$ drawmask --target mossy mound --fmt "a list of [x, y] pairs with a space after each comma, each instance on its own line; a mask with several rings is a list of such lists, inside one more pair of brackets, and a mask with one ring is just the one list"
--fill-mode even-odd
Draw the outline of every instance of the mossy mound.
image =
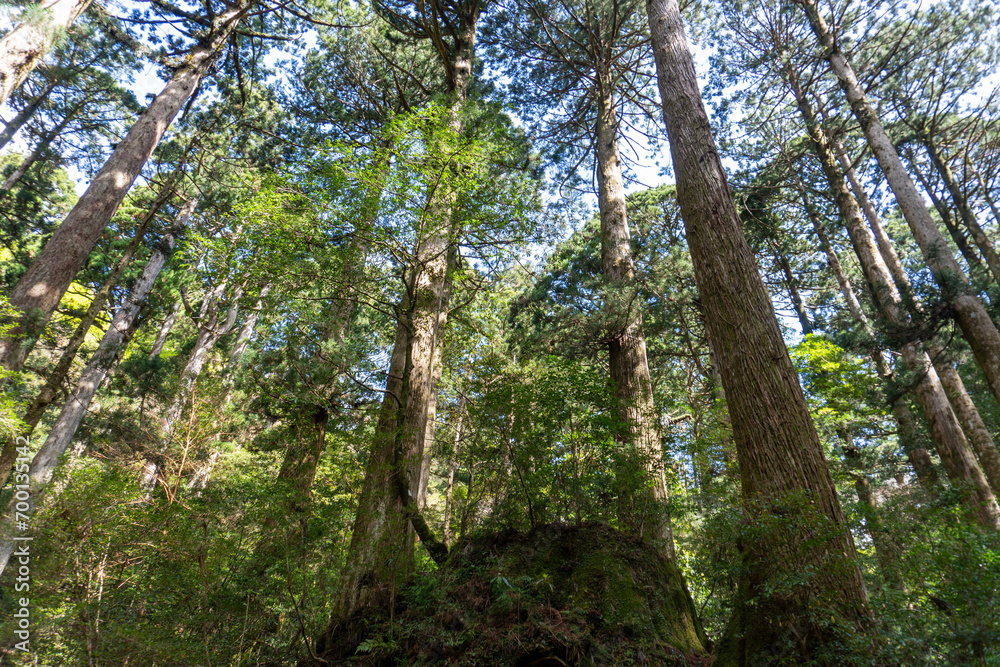
[[705, 636], [682, 578], [673, 563], [661, 557], [651, 545], [602, 525], [583, 526], [545, 525], [526, 535], [514, 532], [478, 536], [456, 544], [445, 567], [435, 573], [415, 578], [400, 594], [390, 619], [386, 609], [353, 618], [323, 644], [321, 657], [335, 664], [376, 665], [438, 665], [534, 667], [564, 665], [708, 665]]

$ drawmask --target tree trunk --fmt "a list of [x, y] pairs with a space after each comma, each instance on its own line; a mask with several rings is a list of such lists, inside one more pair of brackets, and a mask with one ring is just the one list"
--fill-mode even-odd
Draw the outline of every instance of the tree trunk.
[[241, 358], [246, 351], [251, 337], [253, 336], [263, 305], [263, 301], [269, 293], [272, 285], [268, 283], [261, 289], [258, 300], [255, 306], [248, 315], [246, 320], [237, 337], [227, 363], [227, 373], [231, 373], [234, 368], [239, 364]]
[[800, 195], [805, 210], [827, 259], [827, 263], [834, 275], [849, 311], [854, 319], [864, 328], [868, 335], [872, 335], [871, 327], [851, 284], [846, 275], [817, 212], [809, 198], [804, 185], [799, 178], [794, 176], [795, 186]]
[[148, 491], [152, 488], [163, 468], [161, 458], [172, 441], [174, 429], [194, 391], [194, 387], [208, 359], [209, 354], [220, 338], [226, 335], [233, 329], [238, 312], [236, 304], [243, 290], [237, 289], [233, 297], [233, 302], [223, 323], [219, 323], [219, 303], [223, 296], [226, 283], [222, 283], [207, 296], [200, 315], [196, 321], [198, 336], [196, 343], [181, 374], [179, 390], [171, 406], [164, 414], [159, 423], [159, 449], [154, 456], [148, 457], [143, 470], [140, 486]]
[[611, 84], [606, 78], [598, 82], [596, 140], [598, 193], [601, 227], [602, 274], [605, 287], [605, 306], [613, 330], [609, 332], [609, 367], [623, 428], [618, 440], [629, 447], [627, 459], [637, 467], [617, 471], [620, 517], [621, 525], [630, 527], [661, 549], [666, 556], [673, 557], [674, 549], [670, 520], [665, 506], [669, 499], [662, 464], [662, 451], [658, 420], [653, 398], [641, 312], [636, 305], [634, 268], [619, 147], [619, 125]]
[[44, 153], [50, 146], [52, 141], [58, 137], [73, 118], [74, 114], [70, 113], [53, 130], [42, 137], [36, 145], [31, 153], [0, 186], [0, 196], [2, 196], [4, 191], [10, 192], [28, 170]]
[[[104, 308], [111, 291], [116, 285], [122, 273], [131, 262], [142, 240], [148, 226], [159, 209], [166, 201], [166, 197], [160, 196], [153, 204], [136, 229], [133, 240], [123, 253], [102, 286], [95, 295], [87, 310], [64, 349], [59, 361], [28, 409], [23, 420], [27, 427], [21, 431], [20, 436], [25, 438], [29, 437], [49, 406], [56, 398], [59, 388], [67, 378], [77, 352], [85, 340], [90, 329]], [[0, 489], [4, 486], [16, 456], [16, 438], [6, 442], [0, 458]], [[181, 215], [185, 225], [190, 217], [186, 210]]]
[[4, 148], [16, 134], [24, 124], [32, 118], [39, 108], [48, 98], [51, 93], [62, 81], [57, 78], [49, 83], [41, 93], [30, 100], [28, 104], [10, 121], [6, 123], [3, 132], [0, 132], [0, 149]]
[[443, 521], [442, 540], [446, 547], [450, 545], [451, 537], [451, 530], [450, 525], [453, 506], [453, 497], [455, 477], [459, 464], [459, 458], [464, 420], [466, 415], [466, 397], [462, 392], [456, 412], [455, 438], [454, 437], [451, 455], [449, 461], [447, 483], [445, 495], [445, 504]]
[[835, 73], [874, 154], [896, 198], [897, 203], [914, 237], [935, 280], [953, 309], [957, 320], [995, 397], [1000, 401], [1000, 334], [978, 297], [973, 294], [967, 277], [962, 271], [930, 216], [915, 186], [870, 104], [851, 66], [818, 11], [815, 0], [797, 0], [804, 8], [812, 28], [825, 52], [824, 56]]
[[[870, 340], [871, 355], [881, 378], [886, 382], [892, 379], [892, 375], [882, 353], [875, 343], [874, 332], [840, 263], [827, 235], [800, 179], [795, 177], [796, 187], [802, 197], [805, 208], [827, 257], [828, 263], [834, 273], [849, 310], [856, 321], [862, 326]], [[915, 472], [921, 485], [935, 498], [939, 493], [939, 483], [928, 452], [917, 445], [917, 428], [911, 412], [902, 395], [892, 399], [891, 407], [897, 426], [898, 440]], [[896, 254], [890, 244], [889, 249]]]
[[954, 203], [959, 215], [984, 259], [995, 281], [1000, 284], [1000, 259], [993, 245], [978, 222], [950, 167], [946, 162], [932, 136], [922, 131], [917, 134], [920, 141], [927, 151], [933, 166], [941, 178]]
[[776, 260], [782, 271], [792, 304], [800, 324], [804, 336], [813, 333], [813, 329], [811, 324], [800, 292], [798, 286], [798, 282], [793, 273], [790, 265], [787, 259], [779, 247], [775, 243], [774, 248]]
[[966, 390], [963, 381], [951, 362], [943, 358], [944, 350], [937, 346], [930, 351], [935, 359], [935, 364], [946, 392], [979, 461], [981, 467], [994, 493], [1000, 493], [1000, 457], [992, 436], [982, 419], [977, 408]]
[[20, 86], [67, 28], [87, 9], [92, 0], [40, 0], [31, 10], [37, 9], [37, 14], [16, 26], [0, 42], [0, 106], [4, 103], [16, 89]]
[[875, 238], [880, 252], [885, 259], [893, 279], [902, 294], [904, 302], [908, 304], [910, 282], [904, 271], [893, 244], [882, 224], [879, 216], [865, 189], [861, 183], [852, 163], [838, 139], [834, 137], [830, 145], [833, 149], [841, 165], [853, 192], [856, 202], [860, 205]]
[[[30, 481], [29, 512], [21, 512], [30, 516], [36, 508], [38, 495], [51, 480], [54, 471], [81, 423], [95, 394], [108, 372], [134, 332], [138, 313], [158, 275], [166, 262], [178, 236], [190, 218], [194, 202], [189, 202], [154, 250], [143, 271], [124, 302], [115, 315], [98, 348], [86, 366], [74, 391], [63, 407], [46, 440], [33, 459], [28, 474]], [[4, 518], [4, 540], [0, 548], [0, 574], [8, 561], [15, 543], [9, 538], [13, 535], [14, 505], [13, 499]]]
[[239, 0], [214, 19], [208, 35], [193, 48], [162, 91], [145, 110], [113, 152], [85, 192], [15, 286], [10, 297], [10, 304], [20, 311], [17, 324], [0, 339], [0, 361], [9, 371], [19, 369], [75, 276], [84, 263], [137, 176], [184, 103], [188, 101], [254, 0]]
[[[403, 542], [406, 531], [406, 522], [402, 514], [399, 499], [393, 491], [395, 470], [395, 442], [399, 426], [398, 418], [403, 398], [403, 376], [406, 369], [407, 348], [407, 333], [402, 321], [398, 327], [377, 424], [366, 467], [364, 480], [352, 531], [352, 537], [333, 614], [334, 622], [347, 618], [357, 609], [383, 600], [402, 563]], [[408, 303], [401, 304], [401, 310], [409, 309]]]
[[[868, 599], [852, 540], [797, 376], [784, 343], [771, 301], [741, 227], [702, 101], [676, 0], [646, 0], [660, 92], [677, 185], [677, 192], [705, 319], [724, 386], [738, 454], [745, 510], [749, 520], [762, 519], [772, 511], [807, 511], [824, 520], [823, 539], [778, 526], [765, 538], [748, 539], [741, 546], [749, 569], [741, 583], [742, 600], [747, 601], [738, 614], [743, 628], [728, 654], [737, 665], [758, 660], [774, 645], [802, 632], [817, 644], [832, 639], [830, 631], [816, 624], [808, 607], [819, 595], [837, 609], [850, 624], [861, 630], [869, 624]], [[784, 591], [780, 599], [767, 593], [773, 574], [783, 578], [785, 567], [801, 572], [803, 567], [817, 573], [807, 584]]]
[[182, 309], [183, 305], [180, 299], [175, 304], [173, 309], [161, 326], [150, 353], [149, 358], [154, 359], [159, 357], [167, 339], [176, 321], [176, 317]]
[[[434, 359], [441, 359], [436, 350], [447, 319], [451, 285], [450, 277], [457, 261], [457, 229], [453, 228], [452, 211], [454, 193], [428, 193], [426, 226], [419, 234], [405, 297], [399, 309], [400, 317], [384, 396], [368, 462], [339, 593], [327, 635], [359, 608], [384, 603], [393, 595], [395, 582], [400, 582], [413, 568], [411, 525], [423, 539], [433, 539], [416, 506], [415, 490], [419, 484], [430, 395], [433, 391]], [[450, 84], [452, 133], [461, 134], [462, 125], [459, 113], [465, 102], [472, 71], [479, 5], [473, 2], [473, 8], [460, 18], [460, 25], [454, 33], [455, 49], [440, 52]], [[431, 551], [433, 557], [440, 558], [440, 551]], [[435, 546], [425, 542], [430, 551]]]
[[[961, 490], [963, 500], [977, 521], [988, 528], [1000, 527], [1000, 508], [972, 454], [965, 436], [929, 357], [915, 341], [901, 344], [900, 351], [907, 368], [915, 375], [915, 393], [926, 417], [940, 456], [950, 478]], [[839, 170], [828, 139], [791, 68], [786, 67], [786, 77], [809, 133], [810, 139], [846, 223], [849, 235], [884, 322], [891, 333], [905, 336], [910, 320], [900, 294], [872, 233], [866, 226], [857, 203], [849, 191]]]
[[949, 233], [960, 253], [965, 259], [972, 274], [975, 275], [984, 270], [982, 261], [978, 255], [973, 251], [968, 242], [967, 234], [963, 233], [953, 219], [948, 208], [935, 191], [927, 177], [920, 171], [912, 154], [907, 150], [908, 156], [913, 166], [913, 170], [940, 217], [942, 222]]

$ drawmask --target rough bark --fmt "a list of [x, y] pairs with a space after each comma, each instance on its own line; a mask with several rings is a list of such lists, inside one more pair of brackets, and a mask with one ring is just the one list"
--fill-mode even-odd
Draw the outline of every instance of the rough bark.
[[[400, 317], [383, 401], [370, 453], [338, 598], [334, 604], [333, 621], [326, 634], [334, 632], [340, 622], [362, 607], [384, 603], [413, 566], [411, 526], [436, 560], [447, 550], [434, 540], [419, 512], [413, 492], [419, 481], [428, 408], [440, 335], [447, 320], [451, 273], [457, 259], [457, 230], [453, 228], [451, 208], [455, 201], [452, 193], [429, 193], [427, 227], [419, 234], [407, 287], [407, 294], [399, 308]], [[461, 133], [460, 109], [464, 105], [473, 67], [476, 28], [480, 9], [479, 3], [469, 3], [457, 18], [458, 26], [452, 30], [453, 46], [438, 45], [449, 82], [452, 132]]]
[[29, 19], [19, 24], [0, 41], [0, 105], [2, 105], [23, 82], [51, 49], [60, 35], [86, 10], [92, 0], [40, 0], [32, 9], [38, 12]]
[[426, 406], [425, 424], [421, 442], [419, 446], [423, 453], [418, 480], [416, 486], [410, 489], [416, 501], [417, 507], [422, 511], [426, 508], [433, 447], [435, 442], [436, 426], [436, 412], [439, 387], [443, 371], [441, 360], [443, 348], [440, 344], [436, 344], [434, 351], [435, 357], [432, 361], [432, 367], [431, 387]]
[[992, 436], [981, 417], [977, 408], [966, 390], [963, 382], [952, 362], [944, 358], [944, 351], [939, 347], [931, 350], [941, 381], [975, 453], [981, 467], [994, 493], [1000, 493], [1000, 457]]
[[979, 298], [972, 293], [968, 278], [961, 269], [932, 219], [921, 197], [872, 107], [851, 66], [819, 12], [815, 0], [797, 0], [802, 6], [824, 52], [824, 57], [837, 77], [842, 89], [895, 196], [898, 205], [942, 294], [954, 310], [956, 319], [995, 397], [1000, 401], [1000, 332], [992, 321]]
[[[619, 506], [624, 515], [619, 517], [622, 525], [637, 528], [638, 533], [661, 548], [668, 557], [673, 555], [674, 549], [669, 516], [665, 508], [668, 496], [662, 463], [661, 441], [648, 364], [641, 312], [636, 306], [634, 267], [619, 146], [619, 124], [610, 82], [602, 78], [597, 86], [597, 112], [596, 139], [598, 195], [601, 230], [602, 276], [607, 289], [605, 306], [615, 329], [609, 337], [609, 368], [624, 430], [619, 440], [632, 450], [627, 458], [641, 465], [638, 470], [619, 470]], [[635, 474], [643, 470], [638, 480]]]
[[[976, 521], [987, 527], [1000, 527], [1000, 508], [971, 452], [964, 433], [929, 357], [916, 341], [902, 343], [900, 350], [904, 363], [914, 377], [914, 391], [926, 417], [939, 454], [951, 480], [961, 489], [963, 500]], [[789, 67], [786, 71], [786, 81], [791, 88], [808, 131], [810, 139], [846, 223], [848, 234], [879, 309], [881, 319], [889, 331], [904, 338], [910, 319], [891, 273], [872, 233], [866, 226], [857, 203], [847, 187], [836, 162], [831, 145], [793, 71]]]
[[993, 244], [979, 224], [955, 176], [936, 143], [931, 135], [925, 132], [918, 132], [918, 138], [926, 150], [933, 166], [937, 172], [949, 193], [962, 221], [983, 257], [990, 272], [996, 282], [1000, 283], [1000, 259]]
[[[30, 516], [36, 508], [38, 496], [50, 481], [57, 466], [85, 416], [93, 397], [134, 331], [138, 313], [156, 279], [166, 262], [174, 246], [177, 237], [186, 225], [193, 207], [189, 204], [154, 249], [142, 273], [114, 317], [94, 354], [85, 368], [75, 388], [49, 433], [46, 440], [33, 459], [28, 472], [30, 484], [29, 512], [24, 513]], [[4, 517], [4, 540], [0, 548], [0, 573], [8, 562], [14, 543], [8, 538], [13, 534], [13, 500]]]
[[[705, 111], [676, 0], [646, 0], [665, 122], [677, 181], [677, 192], [708, 332], [724, 386], [739, 460], [742, 492], [748, 520], [754, 521], [772, 511], [786, 511], [793, 497], [791, 505], [823, 519], [823, 540], [796, 530], [776, 530], [765, 539], [748, 539], [741, 546], [749, 568], [741, 584], [743, 601], [755, 600], [755, 609], [741, 608], [742, 629], [729, 654], [738, 665], [764, 657], [772, 646], [802, 631], [812, 645], [830, 640], [829, 630], [811, 624], [807, 606], [820, 598], [859, 630], [868, 625], [868, 600], [852, 540], [798, 378], [783, 341], [774, 310], [743, 232]], [[815, 568], [816, 576], [808, 584], [785, 591], [780, 600], [768, 594], [767, 587], [776, 567]], [[811, 646], [801, 646], [799, 653], [808, 653]]]
[[181, 108], [189, 99], [246, 13], [254, 5], [254, 0], [240, 0], [215, 17], [207, 35], [192, 49], [161, 92], [143, 112], [62, 223], [15, 286], [10, 297], [10, 304], [20, 311], [18, 322], [0, 341], [0, 361], [9, 371], [19, 369], [76, 274], [81, 268], [142, 168]]
[[382, 599], [396, 579], [396, 571], [402, 564], [403, 541], [407, 528], [401, 512], [399, 499], [387, 490], [392, 488], [396, 465], [394, 444], [399, 426], [398, 417], [402, 403], [403, 383], [407, 354], [407, 331], [400, 323], [392, 352], [379, 416], [365, 471], [365, 475], [352, 532], [352, 537], [338, 595], [333, 612], [334, 621], [347, 618], [357, 609]]

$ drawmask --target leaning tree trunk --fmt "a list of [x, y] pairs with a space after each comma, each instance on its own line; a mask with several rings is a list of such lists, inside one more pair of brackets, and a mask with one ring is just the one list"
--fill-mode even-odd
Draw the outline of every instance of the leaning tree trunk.
[[610, 81], [602, 76], [597, 85], [597, 119], [595, 143], [597, 156], [598, 198], [600, 212], [602, 273], [605, 286], [605, 310], [614, 329], [609, 341], [609, 367], [623, 427], [619, 440], [630, 448], [627, 458], [637, 464], [635, 470], [618, 470], [619, 519], [623, 526], [635, 527], [640, 535], [653, 542], [669, 557], [673, 556], [674, 548], [669, 515], [666, 508], [668, 493], [662, 465], [662, 453], [658, 419], [654, 403], [644, 335], [642, 313], [636, 308], [634, 268], [619, 147], [619, 123]]
[[831, 144], [848, 180], [857, 203], [861, 206], [863, 212], [875, 237], [880, 252], [884, 257], [893, 278], [898, 288], [902, 293], [903, 299], [907, 306], [911, 306], [912, 294], [909, 286], [910, 284], [894, 246], [883, 225], [873, 203], [869, 197], [858, 176], [851, 161], [837, 138], [832, 138]]
[[[800, 179], [795, 177], [796, 188], [799, 192], [808, 216], [827, 256], [828, 263], [835, 276], [849, 310], [855, 320], [862, 328], [867, 338], [871, 356], [881, 378], [885, 383], [892, 379], [892, 374], [881, 350], [876, 343], [874, 331], [837, 256], [815, 209]], [[897, 425], [898, 439], [921, 485], [934, 497], [938, 494], [937, 474], [931, 463], [929, 453], [917, 444], [917, 430], [913, 416], [903, 396], [896, 396], [891, 401], [891, 408]]]
[[[50, 481], [55, 470], [84, 417], [94, 396], [119, 354], [123, 350], [134, 331], [138, 313], [156, 279], [166, 262], [180, 233], [190, 219], [195, 203], [190, 201], [182, 210], [176, 221], [154, 249], [142, 273], [113, 319], [96, 351], [85, 368], [76, 386], [51, 429], [46, 440], [33, 459], [28, 472], [30, 487], [29, 512], [21, 512], [30, 516], [36, 508], [38, 495]], [[4, 519], [4, 540], [0, 548], [0, 573], [9, 561], [14, 542], [10, 539], [15, 517], [13, 500]]]
[[[972, 453], [964, 433], [928, 355], [914, 340], [901, 344], [900, 352], [907, 367], [915, 377], [915, 394], [925, 414], [939, 454], [950, 478], [959, 487], [964, 501], [976, 521], [987, 527], [1000, 527], [1000, 507]], [[851, 194], [837, 165], [830, 143], [793, 70], [788, 65], [785, 71], [786, 79], [808, 130], [810, 141], [820, 161], [831, 190], [845, 220], [848, 233], [883, 320], [890, 332], [905, 338], [910, 319], [900, 294], [872, 233], [866, 226], [857, 203]]]
[[30, 11], [35, 10], [35, 15], [15, 27], [0, 42], [0, 106], [4, 103], [10, 96], [24, 81], [41, 60], [51, 49], [60, 36], [87, 8], [93, 0], [40, 0]]
[[19, 312], [17, 324], [0, 339], [0, 363], [9, 370], [19, 369], [75, 276], [81, 268], [137, 176], [180, 109], [191, 97], [204, 76], [255, 0], [239, 0], [215, 17], [208, 33], [189, 53], [162, 91], [145, 110], [113, 152], [85, 192], [15, 286], [9, 301]]
[[984, 272], [983, 263], [979, 256], [974, 252], [969, 244], [968, 233], [962, 231], [954, 220], [948, 207], [937, 193], [928, 179], [918, 168], [914, 159], [910, 157], [911, 162], [918, 180], [931, 201], [945, 227], [961, 254], [966, 260], [971, 274], [975, 276], [980, 272]]
[[[679, 201], [708, 332], [724, 386], [738, 455], [745, 511], [749, 520], [762, 520], [772, 512], [805, 512], [820, 522], [810, 532], [774, 526], [764, 538], [748, 538], [741, 544], [747, 568], [740, 584], [743, 603], [737, 614], [737, 639], [729, 644], [729, 659], [740, 665], [761, 659], [773, 646], [803, 633], [818, 644], [834, 639], [828, 626], [816, 622], [810, 606], [820, 602], [837, 611], [848, 625], [862, 630], [869, 625], [868, 599], [853, 543], [797, 375], [784, 343], [773, 307], [741, 227], [702, 100], [676, 0], [646, 0], [662, 104], [676, 180]], [[767, 587], [789, 573], [814, 572], [808, 582], [774, 597]]]
[[70, 113], [51, 131], [45, 134], [38, 142], [30, 154], [11, 174], [0, 186], [0, 195], [5, 191], [10, 192], [24, 175], [42, 156], [52, 143], [70, 123], [74, 117], [76, 109]]
[[962, 380], [951, 361], [943, 358], [944, 350], [938, 347], [931, 349], [941, 381], [977, 457], [984, 474], [995, 494], [1000, 493], [1000, 457], [993, 439], [979, 412], [967, 391]]
[[149, 355], [150, 359], [158, 358], [161, 354], [167, 339], [176, 321], [177, 316], [183, 308], [183, 302], [178, 299], [170, 313], [164, 321], [159, 330]]
[[[77, 352], [86, 339], [90, 329], [104, 308], [112, 290], [116, 285], [121, 275], [131, 262], [143, 238], [147, 227], [157, 212], [172, 193], [169, 189], [165, 189], [153, 204], [137, 227], [132, 241], [122, 254], [112, 271], [94, 297], [84, 315], [63, 351], [59, 361], [47, 378], [45, 383], [29, 407], [23, 419], [25, 427], [18, 436], [25, 438], [29, 437], [49, 406], [55, 399], [59, 390], [68, 375]], [[6, 442], [3, 451], [0, 455], [0, 488], [5, 484], [16, 455], [16, 438]]]
[[953, 309], [959, 325], [995, 397], [1000, 401], [1000, 332], [992, 321], [979, 298], [973, 294], [968, 278], [961, 269], [931, 217], [921, 197], [872, 107], [850, 64], [837, 45], [836, 39], [819, 13], [815, 0], [797, 0], [804, 8], [812, 28], [824, 50], [824, 57], [837, 77], [874, 154], [896, 198], [897, 203], [942, 293]]
[[34, 115], [44, 102], [46, 102], [50, 94], [61, 82], [60, 78], [55, 78], [35, 97], [30, 100], [26, 106], [22, 108], [20, 112], [5, 125], [4, 129], [0, 134], [0, 149], [4, 148], [16, 134]]
[[805, 336], [813, 333], [813, 329], [806, 310], [804, 302], [798, 287], [798, 282], [794, 275], [790, 264], [787, 258], [776, 243], [774, 246], [776, 260], [782, 271], [792, 304], [801, 326], [803, 335]]
[[918, 138], [925, 148], [930, 158], [932, 166], [937, 171], [953, 201], [961, 219], [983, 257], [995, 281], [1000, 285], [1000, 259], [993, 244], [979, 224], [967, 200], [950, 167], [942, 155], [938, 146], [931, 135], [925, 132], [918, 132]]
[[181, 374], [179, 389], [173, 402], [160, 420], [159, 427], [158, 450], [146, 460], [139, 485], [148, 491], [153, 487], [162, 471], [162, 458], [173, 439], [174, 429], [194, 391], [194, 387], [215, 344], [233, 329], [237, 315], [237, 306], [235, 302], [240, 298], [241, 290], [237, 290], [224, 322], [219, 324], [219, 304], [225, 287], [225, 282], [206, 296], [206, 302], [201, 314], [196, 321], [198, 336], [196, 343]]

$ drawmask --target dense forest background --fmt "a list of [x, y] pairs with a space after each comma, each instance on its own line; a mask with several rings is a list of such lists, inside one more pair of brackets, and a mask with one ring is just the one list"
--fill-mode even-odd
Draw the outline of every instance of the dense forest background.
[[999, 10], [994, 1], [708, 0], [282, 0], [13, 0], [0, 9], [0, 509], [0, 665], [646, 665], [1000, 665], [1000, 331]]

